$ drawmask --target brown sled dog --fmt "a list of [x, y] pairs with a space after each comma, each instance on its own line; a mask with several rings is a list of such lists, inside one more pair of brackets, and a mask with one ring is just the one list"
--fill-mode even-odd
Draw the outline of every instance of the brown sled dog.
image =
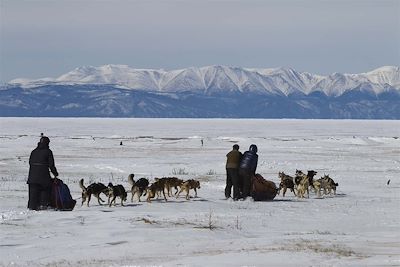
[[186, 198], [188, 201], [190, 197], [189, 194], [190, 189], [193, 189], [195, 192], [195, 196], [193, 197], [197, 197], [197, 189], [200, 189], [200, 182], [196, 180], [192, 179], [189, 179], [181, 184], [181, 188], [177, 195], [176, 194], [176, 198], [178, 198], [181, 192], [186, 191]]
[[[176, 196], [179, 190], [178, 191], [178, 186], [181, 187], [183, 182], [184, 181], [176, 177], [166, 177], [165, 186], [166, 191], [167, 189], [167, 193], [169, 197], [172, 196], [172, 192], [171, 194], [172, 188], [175, 188], [175, 192], [174, 195]], [[163, 177], [162, 179], [164, 179]]]
[[107, 196], [108, 196], [108, 192], [107, 188], [104, 184], [100, 183], [94, 183], [90, 184], [87, 188], [84, 186], [84, 179], [82, 179], [79, 181], [79, 185], [82, 190], [82, 202], [81, 204], [82, 206], [87, 199], [87, 206], [89, 206], [89, 203], [91, 199], [92, 194], [93, 195], [97, 198], [99, 205], [102, 205], [101, 202], [105, 202], [105, 201], [101, 199], [100, 194], [103, 193]]
[[302, 198], [306, 197], [305, 196], [306, 191], [307, 193], [307, 198], [309, 198], [309, 177], [302, 172], [303, 171], [296, 170], [295, 182], [297, 186], [297, 197]]
[[160, 178], [155, 178], [155, 182], [150, 185], [147, 189], [147, 202], [151, 202], [151, 199], [155, 197], [157, 195], [162, 192], [165, 201], [167, 201], [167, 199], [165, 195], [165, 190], [166, 179], [164, 178], [158, 179]]

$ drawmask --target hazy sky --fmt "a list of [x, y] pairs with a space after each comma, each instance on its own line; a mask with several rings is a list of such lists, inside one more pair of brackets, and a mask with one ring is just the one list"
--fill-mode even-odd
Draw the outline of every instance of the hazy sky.
[[0, 81], [4, 82], [19, 77], [31, 78], [56, 77], [77, 67], [87, 65], [124, 64], [137, 68], [174, 69], [195, 66], [220, 65], [265, 68], [282, 66], [319, 74], [338, 72], [355, 73], [364, 72], [385, 65], [400, 65], [400, 0], [361, 0], [325, 1], [295, 0], [258, 1], [254, 0], [232, 1], [222, 0], [218, 1], [194, 0], [181, 1], [129, 0], [98, 1], [94, 0], [29, 0], [0, 0]]

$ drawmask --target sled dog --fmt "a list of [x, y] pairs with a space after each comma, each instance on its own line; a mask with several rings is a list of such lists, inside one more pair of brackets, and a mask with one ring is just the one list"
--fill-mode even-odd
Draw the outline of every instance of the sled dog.
[[149, 184], [149, 183], [148, 179], [144, 178], [140, 178], [139, 180], [135, 182], [133, 179], [134, 175], [132, 174], [131, 173], [128, 177], [128, 182], [132, 185], [131, 190], [131, 194], [132, 194], [131, 198], [131, 202], [133, 202], [134, 195], [137, 194], [138, 196], [138, 200], [140, 203], [140, 198], [143, 194], [143, 192], [145, 196], [147, 192], [147, 188]]
[[306, 191], [307, 193], [307, 197], [309, 197], [309, 177], [302, 172], [297, 170], [296, 169], [296, 173], [295, 182], [297, 186], [297, 197], [302, 198], [304, 198]]
[[82, 190], [82, 202], [81, 204], [82, 206], [87, 199], [87, 206], [89, 206], [89, 203], [91, 199], [91, 196], [94, 195], [98, 200], [99, 205], [102, 205], [101, 202], [105, 202], [105, 201], [101, 199], [100, 194], [103, 193], [107, 196], [108, 196], [108, 192], [107, 188], [104, 184], [100, 183], [93, 183], [91, 184], [87, 187], [84, 186], [84, 179], [82, 179], [79, 181], [79, 185]]
[[200, 189], [200, 182], [196, 180], [192, 179], [189, 179], [181, 184], [181, 188], [177, 195], [175, 196], [178, 198], [181, 192], [186, 191], [186, 198], [188, 201], [190, 197], [189, 194], [190, 189], [193, 189], [195, 192], [195, 197], [197, 197], [197, 189]]
[[[123, 206], [123, 201], [126, 201], [127, 197], [127, 194], [125, 188], [121, 185], [115, 185], [115, 186], [111, 183], [109, 183], [108, 186], [109, 197], [108, 200], [109, 205], [111, 208], [113, 201], [114, 203], [114, 207], [116, 204], [116, 199], [118, 196], [121, 200], [121, 206]], [[110, 200], [111, 198], [111, 202]]]
[[331, 195], [333, 190], [333, 194], [336, 195], [336, 188], [339, 184], [334, 182], [334, 180], [333, 179], [329, 177], [329, 175], [324, 174], [324, 176], [317, 180], [320, 184], [319, 192], [322, 189], [324, 191], [324, 195], [328, 195], [327, 194]]
[[309, 189], [311, 189], [311, 188], [315, 190], [314, 185], [314, 177], [317, 173], [316, 171], [312, 170], [308, 170], [307, 172], [307, 176], [309, 180]]
[[294, 178], [288, 175], [287, 175], [283, 172], [279, 172], [279, 177], [281, 180], [278, 190], [277, 194], [279, 195], [279, 194], [282, 188], [283, 190], [283, 197], [284, 197], [287, 190], [289, 188], [294, 194], [296, 197], [295, 188], [294, 190], [295, 185], [294, 182]]
[[155, 182], [150, 185], [147, 189], [147, 202], [151, 202], [151, 199], [162, 192], [165, 201], [167, 201], [167, 199], [165, 195], [165, 184], [166, 180], [162, 178], [161, 179], [157, 178], [155, 178]]
[[172, 192], [172, 188], [175, 188], [175, 192], [174, 195], [177, 196], [175, 195], [179, 192], [178, 187], [181, 187], [183, 182], [184, 181], [176, 177], [166, 177], [165, 180], [166, 178], [165, 184], [165, 188], [167, 191], [168, 196], [172, 196], [171, 190]]

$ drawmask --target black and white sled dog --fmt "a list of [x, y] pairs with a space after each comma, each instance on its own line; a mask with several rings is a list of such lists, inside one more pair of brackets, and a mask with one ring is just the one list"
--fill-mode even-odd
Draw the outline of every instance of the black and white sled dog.
[[109, 183], [108, 186], [108, 202], [110, 207], [111, 207], [113, 202], [115, 207], [116, 203], [116, 198], [119, 197], [120, 197], [121, 201], [121, 206], [123, 206], [123, 201], [126, 201], [127, 197], [127, 193], [125, 189], [122, 185], [115, 185], [115, 186], [111, 183]]
[[149, 185], [149, 183], [148, 179], [144, 178], [142, 178], [138, 179], [135, 183], [134, 176], [134, 174], [130, 174], [128, 177], [128, 181], [131, 185], [131, 194], [132, 194], [131, 198], [131, 202], [133, 202], [134, 195], [137, 194], [138, 196], [138, 200], [140, 203], [140, 198], [143, 194], [145, 196], [147, 193], [147, 189]]
[[284, 197], [287, 190], [288, 189], [290, 189], [294, 194], [296, 196], [295, 188], [294, 177], [291, 176], [286, 174], [283, 172], [279, 172], [279, 174], [278, 175], [281, 180], [278, 190], [277, 194], [279, 195], [281, 190], [283, 189], [283, 197]]
[[105, 202], [105, 201], [101, 199], [100, 194], [103, 193], [107, 196], [108, 196], [108, 190], [106, 186], [104, 184], [100, 183], [93, 183], [91, 184], [87, 187], [84, 186], [84, 179], [81, 179], [79, 182], [80, 187], [82, 190], [82, 205], [81, 203], [82, 206], [87, 199], [87, 206], [89, 206], [89, 203], [91, 199], [92, 194], [93, 195], [97, 198], [99, 205], [102, 205], [101, 202]]

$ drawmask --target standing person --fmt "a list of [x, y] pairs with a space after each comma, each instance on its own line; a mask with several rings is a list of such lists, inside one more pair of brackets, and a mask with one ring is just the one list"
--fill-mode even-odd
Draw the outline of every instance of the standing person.
[[52, 151], [49, 148], [50, 139], [44, 135], [40, 140], [37, 147], [31, 152], [29, 162], [30, 165], [28, 178], [27, 183], [29, 187], [29, 192], [28, 209], [35, 210], [47, 209], [50, 201], [51, 179], [49, 169], [53, 174], [56, 178], [58, 175], [58, 173], [54, 163], [54, 159]]
[[233, 144], [233, 149], [226, 155], [227, 159], [226, 164], [226, 171], [227, 175], [225, 191], [225, 195], [226, 199], [231, 197], [231, 190], [233, 185], [233, 199], [236, 200], [240, 197], [239, 176], [239, 165], [242, 154], [239, 150], [239, 145], [235, 144], [234, 146]]
[[255, 144], [250, 145], [250, 146], [248, 151], [244, 152], [239, 165], [239, 173], [240, 179], [242, 183], [242, 198], [245, 199], [250, 195], [251, 184], [251, 180], [252, 178], [255, 174], [258, 162], [257, 147]]

